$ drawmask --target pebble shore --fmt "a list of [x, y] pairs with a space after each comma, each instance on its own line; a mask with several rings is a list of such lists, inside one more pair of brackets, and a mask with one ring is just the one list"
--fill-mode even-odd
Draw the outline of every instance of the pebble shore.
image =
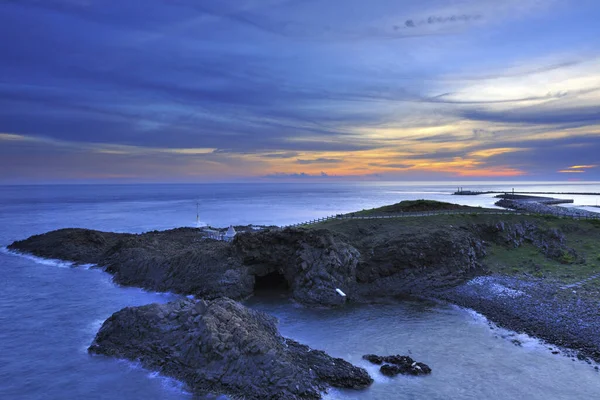
[[532, 278], [526, 279], [502, 276], [486, 276], [476, 278], [466, 283], [448, 290], [437, 296], [442, 299], [464, 307], [472, 309], [484, 315], [501, 327], [534, 336], [554, 345], [574, 350], [579, 359], [600, 363], [600, 311], [597, 296], [585, 296], [585, 288], [576, 290], [565, 288], [558, 283], [544, 281]]

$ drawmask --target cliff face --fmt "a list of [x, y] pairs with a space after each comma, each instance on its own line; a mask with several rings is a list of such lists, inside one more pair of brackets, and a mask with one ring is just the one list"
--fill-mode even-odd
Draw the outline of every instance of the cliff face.
[[356, 284], [356, 268], [360, 255], [355, 248], [337, 239], [328, 230], [311, 230], [285, 229], [238, 235], [234, 241], [233, 245], [243, 265], [247, 266], [252, 274], [258, 277], [275, 272], [283, 275], [291, 290], [292, 297], [302, 303], [307, 304], [333, 306], [343, 304], [346, 300], [336, 292], [336, 287], [345, 292], [352, 292]]
[[360, 247], [361, 257], [357, 269], [357, 280], [359, 284], [359, 290], [363, 297], [382, 295], [420, 294], [431, 289], [457, 284], [481, 268], [480, 260], [485, 254], [485, 244], [480, 238], [468, 231], [459, 229], [436, 228], [438, 229], [418, 231], [412, 234], [401, 234], [382, 239], [365, 237], [356, 245]]
[[[171, 291], [211, 299], [223, 296], [238, 299], [246, 297], [253, 293], [256, 282], [271, 274], [279, 275], [285, 281], [292, 297], [298, 302], [309, 305], [338, 306], [348, 300], [367, 301], [374, 297], [416, 293], [458, 282], [479, 266], [478, 259], [484, 254], [482, 241], [468, 231], [444, 228], [408, 234], [378, 236], [363, 232], [357, 235], [343, 236], [324, 229], [295, 229], [273, 230], [238, 234], [232, 243], [201, 239], [197, 229], [182, 228], [161, 232], [150, 232], [138, 235], [100, 232], [81, 229], [63, 229], [13, 243], [10, 249], [50, 258], [55, 258], [82, 263], [96, 263], [114, 276], [115, 282], [125, 285], [138, 286], [157, 291]], [[348, 295], [344, 297], [335, 292], [338, 288]]]

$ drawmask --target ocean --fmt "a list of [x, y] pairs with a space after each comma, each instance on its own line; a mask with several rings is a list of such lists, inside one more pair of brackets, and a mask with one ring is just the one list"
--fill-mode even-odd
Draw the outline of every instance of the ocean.
[[[402, 183], [378, 182], [374, 183], [317, 183], [74, 185], [0, 186], [0, 323], [0, 399], [192, 399], [179, 383], [143, 369], [133, 363], [90, 355], [85, 352], [103, 321], [122, 307], [174, 300], [176, 295], [120, 287], [112, 283], [110, 276], [97, 269], [10, 254], [4, 248], [13, 241], [58, 228], [77, 227], [133, 233], [196, 225], [196, 209], [202, 223], [222, 227], [241, 224], [286, 225], [336, 214], [371, 208], [408, 199], [430, 199], [491, 208], [495, 200], [492, 195], [472, 196], [451, 196], [458, 187], [472, 190], [579, 192], [600, 192], [600, 184], [594, 183]], [[335, 310], [312, 310], [299, 307], [282, 298], [251, 298], [246, 304], [278, 316], [282, 334], [370, 369], [376, 381], [370, 389], [360, 392], [334, 390], [326, 397], [332, 399], [587, 399], [600, 397], [600, 374], [586, 363], [551, 353], [547, 346], [535, 339], [490, 327], [485, 318], [473, 312], [449, 305], [426, 302], [356, 306]], [[433, 375], [422, 378], [402, 377], [384, 378], [359, 358], [364, 353], [409, 354], [432, 367]], [[600, 196], [565, 195], [575, 200], [574, 205], [594, 211]], [[518, 337], [523, 347], [516, 347], [511, 340]]]

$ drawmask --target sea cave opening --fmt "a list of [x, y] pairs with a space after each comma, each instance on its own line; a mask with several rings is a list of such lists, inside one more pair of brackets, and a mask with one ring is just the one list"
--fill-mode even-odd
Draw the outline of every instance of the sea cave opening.
[[261, 276], [255, 275], [255, 279], [254, 292], [287, 292], [289, 289], [289, 285], [283, 274], [276, 270], [265, 275]]

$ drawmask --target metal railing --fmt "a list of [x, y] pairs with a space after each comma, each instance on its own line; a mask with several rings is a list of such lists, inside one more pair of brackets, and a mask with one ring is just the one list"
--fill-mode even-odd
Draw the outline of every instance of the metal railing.
[[[444, 215], [509, 215], [532, 216], [548, 216], [560, 218], [580, 219], [591, 220], [599, 220], [600, 216], [581, 215], [556, 214], [527, 212], [517, 211], [479, 211], [471, 210], [467, 211], [447, 210], [442, 210], [438, 211], [412, 212], [403, 212], [391, 215], [362, 215], [342, 214], [334, 215], [289, 225], [281, 226], [284, 228], [313, 225], [331, 220], [359, 220], [382, 219], [389, 219], [413, 217], [420, 217]], [[371, 210], [362, 210], [366, 212]]]

